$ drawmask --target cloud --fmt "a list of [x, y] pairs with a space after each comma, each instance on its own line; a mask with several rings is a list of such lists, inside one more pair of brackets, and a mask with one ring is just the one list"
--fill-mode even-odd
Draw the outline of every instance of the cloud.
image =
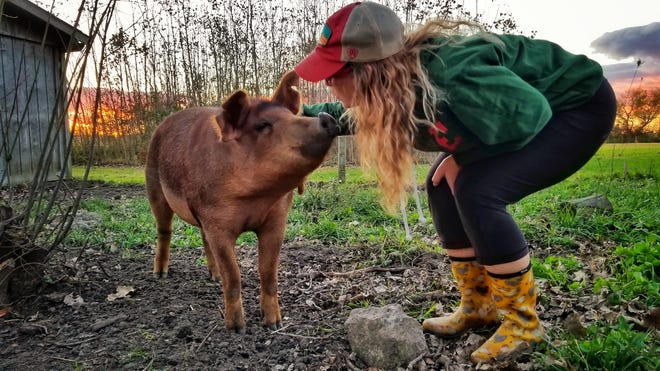
[[605, 33], [591, 43], [591, 47], [597, 52], [601, 53], [609, 57], [619, 60], [631, 57], [635, 58], [648, 59], [660, 59], [660, 22], [654, 22], [644, 26], [631, 27]]
[[635, 75], [638, 78], [649, 78], [655, 76], [660, 76], [660, 59], [648, 59], [646, 60], [642, 59], [642, 64], [638, 66], [636, 62], [622, 63], [612, 64], [603, 66], [604, 74], [607, 78], [612, 80], [630, 78]]
[[603, 66], [604, 75], [612, 84], [618, 93], [627, 91], [631, 87], [650, 89], [660, 88], [660, 22], [654, 22], [644, 26], [631, 27], [605, 33], [591, 43], [591, 47], [597, 52], [617, 60], [629, 59], [629, 62], [612, 64]]

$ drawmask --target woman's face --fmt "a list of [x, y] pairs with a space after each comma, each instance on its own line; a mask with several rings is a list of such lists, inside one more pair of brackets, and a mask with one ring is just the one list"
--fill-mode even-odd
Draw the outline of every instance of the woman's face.
[[333, 93], [342, 103], [345, 108], [350, 108], [353, 104], [355, 88], [351, 66], [346, 66], [330, 77], [325, 80], [326, 85], [330, 87]]

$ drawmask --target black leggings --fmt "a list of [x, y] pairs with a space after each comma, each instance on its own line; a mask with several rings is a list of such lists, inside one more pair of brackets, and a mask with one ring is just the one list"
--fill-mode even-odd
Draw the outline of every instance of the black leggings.
[[440, 155], [432, 166], [426, 181], [431, 217], [444, 249], [474, 248], [477, 261], [485, 265], [503, 264], [517, 260], [528, 254], [528, 245], [520, 229], [507, 210], [507, 206], [516, 202], [528, 195], [562, 181], [580, 169], [596, 152], [606, 139], [613, 125], [616, 113], [616, 98], [609, 83], [605, 80], [592, 99], [577, 108], [554, 113], [551, 119], [541, 132], [524, 147], [516, 151], [481, 160], [461, 167], [455, 183], [455, 195], [452, 194], [445, 179], [436, 187], [430, 182], [434, 171], [447, 154]]

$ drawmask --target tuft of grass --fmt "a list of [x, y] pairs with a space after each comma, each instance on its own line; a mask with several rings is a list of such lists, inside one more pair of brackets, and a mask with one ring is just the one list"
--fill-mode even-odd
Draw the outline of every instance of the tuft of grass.
[[541, 261], [536, 258], [532, 258], [533, 269], [535, 277], [545, 279], [553, 286], [557, 286], [572, 291], [580, 291], [582, 288], [582, 283], [573, 281], [571, 278], [575, 272], [582, 268], [582, 264], [573, 256], [571, 255], [567, 257], [557, 256], [550, 256]]
[[537, 365], [545, 365], [544, 370], [637, 370], [642, 371], [660, 369], [660, 358], [657, 353], [657, 341], [650, 333], [634, 331], [632, 325], [628, 324], [624, 318], [620, 317], [616, 325], [594, 324], [587, 327], [587, 334], [585, 339], [578, 339], [569, 334], [563, 346], [555, 346], [546, 344], [546, 350], [544, 354], [537, 354]]
[[612, 276], [608, 278], [598, 277], [594, 285], [594, 291], [598, 293], [607, 292], [608, 302], [612, 305], [618, 305], [623, 300], [628, 301], [639, 298], [650, 307], [657, 307], [660, 303], [660, 277], [658, 277], [658, 267], [660, 267], [660, 237], [655, 234], [649, 234], [644, 241], [640, 241], [629, 247], [618, 246], [611, 258]]

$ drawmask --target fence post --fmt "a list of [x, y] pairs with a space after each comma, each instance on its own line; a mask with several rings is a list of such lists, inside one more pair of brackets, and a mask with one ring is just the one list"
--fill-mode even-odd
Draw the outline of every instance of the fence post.
[[346, 136], [339, 136], [337, 142], [337, 151], [338, 173], [338, 178], [340, 183], [345, 182], [346, 162]]

